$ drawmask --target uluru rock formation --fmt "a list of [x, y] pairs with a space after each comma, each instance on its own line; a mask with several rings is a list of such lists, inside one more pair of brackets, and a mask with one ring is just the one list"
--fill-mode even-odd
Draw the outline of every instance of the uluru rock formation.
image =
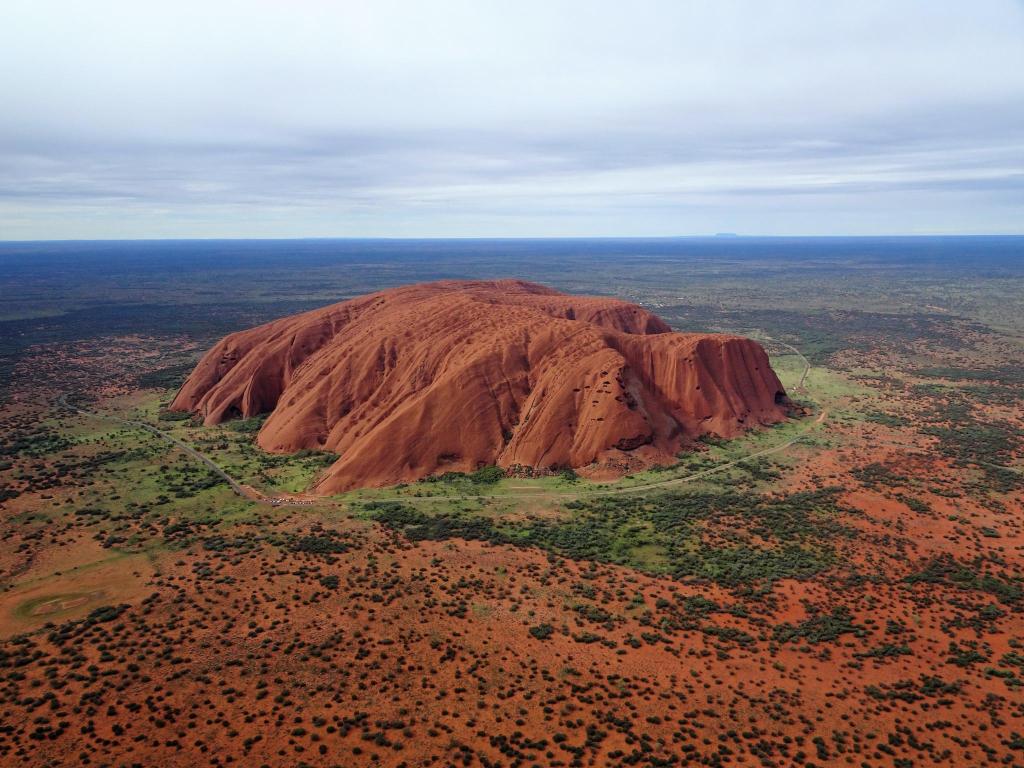
[[659, 318], [638, 306], [614, 299], [567, 295], [537, 284], [514, 280], [444, 281], [385, 290], [229, 335], [204, 356], [173, 400], [172, 409], [198, 413], [207, 424], [270, 413], [257, 436], [258, 445], [271, 453], [320, 448], [341, 454], [313, 489], [324, 494], [414, 480], [444, 471], [472, 471], [484, 466], [580, 469], [589, 476], [610, 476], [660, 463], [671, 463], [679, 449], [705, 433], [731, 438], [749, 427], [785, 419], [786, 395], [761, 346], [749, 339], [731, 335], [675, 333]]

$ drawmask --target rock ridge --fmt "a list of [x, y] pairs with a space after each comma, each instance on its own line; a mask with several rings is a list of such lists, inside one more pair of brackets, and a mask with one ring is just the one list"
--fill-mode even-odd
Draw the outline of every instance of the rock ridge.
[[544, 470], [571, 467], [590, 477], [612, 477], [653, 465], [674, 462], [676, 453], [704, 434], [732, 437], [750, 428], [786, 419], [788, 399], [762, 347], [752, 340], [735, 335], [675, 333], [657, 316], [636, 305], [610, 298], [568, 295], [521, 279], [487, 281], [443, 281], [388, 289], [225, 336], [202, 358], [175, 397], [171, 409], [197, 413], [207, 425], [233, 418], [269, 414], [257, 436], [259, 446], [274, 453], [320, 448], [341, 454], [312, 490], [324, 494], [411, 481], [446, 471], [471, 471], [486, 465], [535, 467]]

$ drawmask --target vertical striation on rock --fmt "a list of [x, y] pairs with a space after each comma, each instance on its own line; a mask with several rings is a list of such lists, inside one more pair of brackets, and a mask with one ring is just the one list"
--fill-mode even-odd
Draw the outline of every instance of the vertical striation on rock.
[[226, 336], [204, 356], [176, 396], [171, 408], [198, 413], [208, 425], [269, 412], [256, 441], [272, 453], [321, 448], [341, 454], [314, 489], [323, 494], [410, 481], [444, 471], [472, 471], [484, 465], [546, 469], [573, 467], [589, 475], [607, 477], [674, 460], [675, 453], [701, 435], [734, 436], [749, 428], [785, 419], [787, 399], [762, 347], [750, 339], [731, 335], [674, 333], [660, 318], [636, 305], [614, 299], [568, 295], [518, 279], [493, 281], [446, 281], [389, 289]]

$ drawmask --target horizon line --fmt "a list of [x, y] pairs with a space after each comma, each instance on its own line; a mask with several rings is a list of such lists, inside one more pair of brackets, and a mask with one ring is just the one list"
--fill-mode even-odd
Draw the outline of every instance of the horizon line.
[[997, 238], [1024, 238], [1024, 231], [1009, 233], [987, 232], [947, 233], [845, 234], [744, 234], [734, 233], [667, 235], [536, 235], [452, 236], [272, 236], [258, 237], [231, 236], [213, 237], [187, 236], [175, 237], [71, 238], [34, 238], [0, 239], [0, 245], [39, 243], [134, 243], [183, 242], [289, 242], [374, 241], [568, 241], [716, 240], [823, 239], [854, 239]]

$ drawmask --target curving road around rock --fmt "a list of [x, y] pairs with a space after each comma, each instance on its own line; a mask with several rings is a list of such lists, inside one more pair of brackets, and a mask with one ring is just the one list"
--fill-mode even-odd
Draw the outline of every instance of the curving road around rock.
[[785, 348], [800, 358], [804, 365], [800, 378], [794, 390], [799, 391], [805, 391], [805, 384], [806, 378], [810, 370], [810, 364], [806, 357], [795, 347], [785, 342], [774, 338], [762, 335], [761, 337], [763, 340], [775, 343]]

